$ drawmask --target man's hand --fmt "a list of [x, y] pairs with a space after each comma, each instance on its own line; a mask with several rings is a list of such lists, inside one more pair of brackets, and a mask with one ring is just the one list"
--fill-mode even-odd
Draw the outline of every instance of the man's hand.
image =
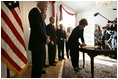
[[49, 38], [46, 40], [46, 44], [49, 44], [50, 43], [50, 39]]
[[55, 42], [51, 41], [51, 44], [54, 45], [54, 43]]

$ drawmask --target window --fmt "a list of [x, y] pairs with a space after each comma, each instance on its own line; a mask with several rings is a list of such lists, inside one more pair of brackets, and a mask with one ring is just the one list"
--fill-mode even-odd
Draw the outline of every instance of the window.
[[62, 14], [63, 12], [62, 16], [63, 14], [63, 20], [59, 22], [59, 24], [63, 24], [65, 30], [67, 30], [67, 28], [71, 26], [71, 28], [75, 28], [75, 15], [71, 16], [73, 15], [70, 15], [67, 13], [62, 9]]

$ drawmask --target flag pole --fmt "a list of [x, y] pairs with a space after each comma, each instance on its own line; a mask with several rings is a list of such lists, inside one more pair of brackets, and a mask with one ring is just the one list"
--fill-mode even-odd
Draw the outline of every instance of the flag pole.
[[7, 67], [7, 78], [10, 78], [10, 71]]

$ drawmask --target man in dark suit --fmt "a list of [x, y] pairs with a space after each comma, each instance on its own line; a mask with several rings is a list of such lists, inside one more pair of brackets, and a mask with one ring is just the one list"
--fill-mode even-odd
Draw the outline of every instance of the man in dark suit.
[[[48, 67], [50, 66], [46, 64], [46, 52], [45, 50], [44, 57], [44, 62], [43, 67]], [[42, 12], [44, 20], [46, 19], [47, 15], [47, 13], [46, 12]], [[46, 72], [45, 71], [41, 72], [45, 74]], [[46, 28], [46, 23], [45, 26]]]
[[48, 45], [48, 55], [49, 61], [49, 65], [54, 66], [56, 66], [55, 62], [56, 50], [56, 32], [54, 24], [55, 20], [55, 18], [54, 17], [50, 17], [49, 21], [50, 19], [50, 24], [47, 25], [46, 30], [47, 35], [49, 36], [51, 41]]
[[[78, 26], [74, 28], [69, 38], [68, 42], [70, 50], [70, 54], [72, 63], [72, 65], [75, 71], [79, 71], [80, 68], [78, 66], [79, 52], [78, 48], [79, 50], [79, 46], [86, 46], [86, 43], [85, 45], [83, 36], [84, 28], [84, 27], [88, 25], [87, 20], [85, 19], [81, 19]], [[78, 40], [80, 38], [81, 38], [82, 44], [80, 44]]]
[[41, 76], [42, 69], [44, 61], [45, 45], [46, 43], [47, 45], [50, 41], [46, 34], [45, 24], [44, 19], [41, 13], [41, 12], [45, 12], [47, 10], [48, 2], [44, 1], [40, 1], [37, 3], [37, 7], [32, 9], [29, 13], [29, 21], [31, 30], [29, 44], [29, 50], [31, 50], [32, 54], [32, 70], [31, 77], [34, 78], [40, 78]]
[[[112, 24], [110, 29], [112, 33], [111, 38], [111, 46], [113, 50], [117, 49], [117, 19], [116, 17]], [[111, 58], [113, 58], [117, 59], [117, 53], [113, 55], [110, 55]]]
[[[63, 26], [64, 25], [60, 24], [60, 29], [58, 29], [56, 34], [58, 43], [58, 56], [59, 60], [65, 59], [64, 56], [64, 41], [66, 41], [66, 34], [64, 29], [63, 31]], [[61, 53], [62, 51], [62, 56], [60, 55]]]

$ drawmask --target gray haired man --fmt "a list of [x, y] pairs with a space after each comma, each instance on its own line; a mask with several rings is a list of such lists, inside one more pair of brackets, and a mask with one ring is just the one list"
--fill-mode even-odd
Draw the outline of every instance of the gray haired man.
[[32, 9], [29, 13], [29, 21], [31, 30], [29, 44], [29, 49], [32, 53], [32, 70], [31, 77], [34, 78], [39, 78], [41, 77], [42, 69], [44, 61], [45, 45], [46, 43], [47, 45], [50, 41], [51, 40], [47, 37], [46, 32], [44, 19], [42, 14], [41, 13], [41, 12], [45, 12], [47, 10], [48, 2], [44, 1], [40, 1], [37, 3], [37, 7]]

